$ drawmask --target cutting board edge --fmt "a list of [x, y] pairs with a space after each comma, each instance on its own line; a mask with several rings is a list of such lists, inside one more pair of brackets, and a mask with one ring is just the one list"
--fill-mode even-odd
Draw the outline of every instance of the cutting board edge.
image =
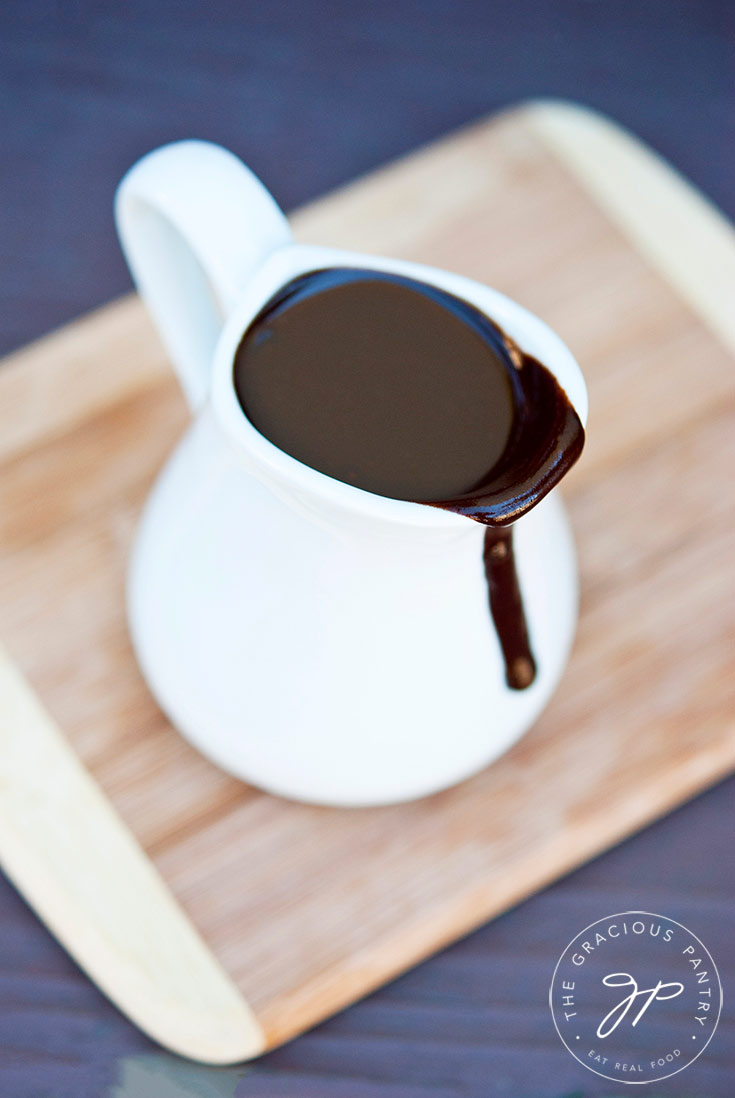
[[554, 156], [571, 172], [633, 245], [688, 304], [731, 352], [735, 353], [735, 310], [731, 304], [735, 285], [735, 227], [725, 214], [676, 168], [620, 124], [589, 107], [561, 100], [539, 99], [515, 109], [525, 114], [534, 132]]
[[[104, 993], [147, 1034], [172, 1051], [210, 1064], [224, 1064], [252, 1058], [265, 1051], [266, 1041], [258, 1021], [231, 977], [225, 972], [144, 851], [11, 660], [0, 649], [0, 824], [0, 865], [50, 931]], [[179, 966], [193, 970], [198, 981], [188, 998], [180, 996]], [[130, 917], [131, 897], [137, 918]]]

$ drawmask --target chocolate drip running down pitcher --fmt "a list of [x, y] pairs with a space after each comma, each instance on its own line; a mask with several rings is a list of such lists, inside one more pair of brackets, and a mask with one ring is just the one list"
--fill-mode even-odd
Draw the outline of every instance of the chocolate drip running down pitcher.
[[577, 576], [573, 544], [561, 502], [552, 490], [581, 453], [588, 404], [582, 374], [567, 347], [543, 322], [498, 292], [464, 277], [418, 264], [293, 243], [287, 221], [263, 186], [238, 159], [217, 146], [191, 140], [160, 148], [135, 165], [120, 184], [115, 209], [121, 242], [136, 284], [161, 333], [192, 411], [192, 423], [162, 471], [144, 510], [129, 571], [128, 610], [134, 649], [151, 690], [176, 727], [208, 758], [242, 779], [289, 798], [332, 805], [372, 805], [419, 797], [454, 784], [488, 764], [518, 739], [548, 701], [568, 658], [577, 615]]

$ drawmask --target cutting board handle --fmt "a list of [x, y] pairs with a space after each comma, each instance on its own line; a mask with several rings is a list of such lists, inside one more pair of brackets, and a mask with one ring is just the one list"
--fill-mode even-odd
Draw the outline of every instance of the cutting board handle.
[[206, 142], [189, 140], [166, 145], [140, 159], [123, 178], [116, 195], [115, 214], [120, 241], [134, 281], [157, 326], [192, 410], [200, 406], [207, 394], [213, 352], [223, 324], [256, 269], [273, 250], [291, 242], [290, 228], [278, 205], [256, 177], [237, 157], [219, 146]]

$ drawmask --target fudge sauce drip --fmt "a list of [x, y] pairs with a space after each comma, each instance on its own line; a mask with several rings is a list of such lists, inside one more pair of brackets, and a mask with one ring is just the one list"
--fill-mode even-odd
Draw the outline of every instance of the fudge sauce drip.
[[527, 688], [535, 680], [536, 666], [530, 644], [527, 626], [514, 558], [512, 528], [489, 528], [485, 531], [483, 556], [488, 587], [490, 608], [504, 659], [506, 682], [510, 688], [520, 690]]
[[524, 690], [534, 680], [535, 668], [513, 555], [512, 523], [545, 496], [578, 458], [584, 442], [584, 429], [561, 387], [543, 365], [519, 349], [503, 331], [472, 305], [444, 291], [412, 279], [363, 269], [338, 268], [314, 271], [291, 281], [269, 300], [245, 332], [235, 357], [234, 379], [240, 405], [257, 430], [286, 453], [328, 475], [372, 493], [448, 509], [486, 525], [484, 560], [491, 612], [504, 658], [508, 685]]

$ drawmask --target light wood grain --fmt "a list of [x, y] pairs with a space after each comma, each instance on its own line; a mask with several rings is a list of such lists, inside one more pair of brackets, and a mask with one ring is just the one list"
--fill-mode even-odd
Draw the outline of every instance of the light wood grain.
[[582, 108], [563, 104], [542, 102], [528, 109], [530, 124], [556, 157], [570, 168], [614, 222], [628, 235], [632, 243], [701, 316], [707, 325], [735, 352], [735, 227], [684, 178], [676, 174], [666, 162], [652, 154], [640, 156], [640, 147], [610, 122]]
[[[241, 785], [204, 761], [170, 728], [145, 689], [130, 652], [123, 612], [124, 564], [138, 512], [154, 475], [186, 423], [183, 403], [137, 302], [130, 298], [15, 356], [9, 370], [0, 370], [0, 495], [2, 631], [12, 655], [251, 1008], [271, 1048], [683, 801], [730, 769], [735, 761], [729, 601], [733, 537], [726, 470], [733, 456], [735, 390], [726, 309], [735, 248], [709, 207], [638, 145], [605, 122], [562, 106], [535, 104], [436, 144], [300, 212], [293, 218], [297, 238], [427, 261], [492, 283], [543, 316], [570, 343], [588, 377], [591, 409], [588, 446], [566, 489], [579, 546], [583, 598], [578, 640], [562, 687], [536, 727], [500, 762], [462, 786], [416, 804], [376, 810], [338, 811], [289, 804]], [[661, 241], [683, 231], [695, 278], [686, 274]], [[641, 194], [652, 187], [656, 217], [640, 219]], [[52, 923], [53, 909], [40, 888], [30, 899]], [[113, 977], [105, 990], [121, 1002]]]
[[182, 1053], [212, 1062], [228, 1061], [258, 1054], [264, 1048], [263, 1033], [244, 1000], [179, 907], [150, 862], [73, 753], [8, 658], [0, 650], [0, 849], [4, 868], [54, 932], [91, 975], [145, 1031]]

